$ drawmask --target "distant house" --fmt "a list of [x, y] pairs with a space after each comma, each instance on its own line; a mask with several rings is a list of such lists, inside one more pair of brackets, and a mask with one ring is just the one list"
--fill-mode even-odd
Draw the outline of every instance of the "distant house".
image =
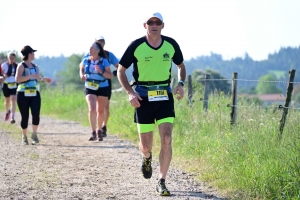
[[262, 94], [260, 95], [246, 95], [250, 98], [252, 98], [256, 97], [260, 100], [263, 101], [265, 106], [272, 104], [275, 104], [273, 103], [280, 105], [278, 104], [283, 105], [284, 105], [286, 98], [283, 94]]

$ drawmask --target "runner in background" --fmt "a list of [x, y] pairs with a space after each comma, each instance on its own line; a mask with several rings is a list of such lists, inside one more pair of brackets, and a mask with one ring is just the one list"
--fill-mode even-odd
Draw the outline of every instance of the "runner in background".
[[40, 75], [39, 67], [32, 62], [35, 58], [35, 54], [36, 50], [33, 49], [29, 46], [24, 46], [21, 51], [23, 56], [22, 58], [23, 62], [18, 65], [15, 79], [18, 83], [17, 94], [17, 102], [21, 116], [22, 140], [23, 145], [28, 145], [27, 132], [29, 116], [29, 110], [31, 110], [32, 118], [32, 132], [31, 137], [33, 145], [39, 143], [39, 140], [37, 136], [37, 131], [40, 120], [40, 116], [41, 100], [39, 89], [39, 85], [38, 81], [44, 81], [49, 83], [52, 81], [50, 78], [42, 77]]
[[[88, 116], [90, 124], [92, 130], [92, 134], [89, 141], [95, 141], [98, 135], [98, 141], [103, 141], [101, 129], [104, 119], [104, 108], [107, 103], [109, 94], [108, 79], [112, 79], [113, 75], [111, 72], [110, 65], [106, 58], [105, 52], [100, 44], [94, 41], [90, 48], [90, 56], [84, 57], [82, 61], [79, 66], [80, 70], [79, 69], [79, 74], [82, 81], [85, 81], [85, 89], [86, 101], [88, 105], [89, 109]], [[98, 127], [98, 130], [95, 129]]]
[[[108, 79], [108, 84], [109, 90], [108, 99], [107, 103], [104, 108], [104, 119], [101, 132], [102, 133], [102, 137], [106, 137], [107, 135], [107, 124], [110, 114], [109, 108], [110, 104], [110, 100], [112, 92], [112, 84], [111, 79]], [[116, 68], [118, 67], [119, 61], [113, 53], [109, 51], [105, 50], [104, 51], [106, 55], [106, 59], [108, 60], [109, 64], [114, 66]], [[103, 36], [99, 36], [95, 38], [95, 42], [96, 42], [101, 45], [104, 50], [105, 42], [105, 40]], [[91, 55], [89, 53], [85, 55], [83, 59], [86, 58], [87, 58]], [[113, 73], [114, 76], [116, 76], [118, 71], [114, 70]]]
[[17, 84], [15, 80], [15, 76], [17, 65], [18, 65], [15, 60], [17, 55], [13, 52], [8, 52], [7, 57], [8, 61], [3, 63], [2, 62], [1, 69], [2, 80], [3, 82], [2, 87], [2, 91], [5, 99], [4, 103], [6, 111], [5, 117], [4, 121], [8, 121], [11, 115], [11, 121], [10, 121], [12, 124], [15, 123], [16, 100], [16, 96]]

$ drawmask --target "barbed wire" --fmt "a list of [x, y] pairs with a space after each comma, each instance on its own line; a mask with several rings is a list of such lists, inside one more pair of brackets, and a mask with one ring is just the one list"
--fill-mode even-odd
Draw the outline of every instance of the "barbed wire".
[[296, 82], [282, 81], [272, 81], [262, 80], [258, 80], [242, 79], [198, 79], [198, 81], [208, 81], [206, 82], [213, 81], [232, 81], [234, 80], [239, 81], [254, 82], [262, 82], [277, 83], [294, 83], [292, 84], [300, 83], [300, 82]]
[[268, 108], [272, 108], [285, 109], [283, 108], [287, 109], [296, 110], [300, 110], [300, 108], [289, 107], [281, 106], [283, 105], [273, 106], [250, 106], [252, 105], [247, 106], [243, 106], [235, 105], [227, 104], [227, 107], [238, 107], [236, 108], [241, 107], [243, 107], [248, 108], [246, 107], [256, 108], [254, 107], [259, 108], [263, 108], [263, 109]]
[[[226, 107], [235, 107], [239, 108], [237, 107], [244, 108], [272, 108], [285, 109], [283, 108], [287, 109], [296, 110], [300, 110], [300, 108], [296, 107], [286, 107], [280, 104], [275, 106], [275, 105], [264, 106], [262, 105], [237, 105], [227, 104]], [[207, 102], [211, 104], [220, 105], [220, 104], [216, 102], [218, 101], [205, 100], [202, 98], [200, 98], [199, 101], [202, 101]], [[195, 102], [195, 100], [189, 99], [187, 100], [190, 102]]]

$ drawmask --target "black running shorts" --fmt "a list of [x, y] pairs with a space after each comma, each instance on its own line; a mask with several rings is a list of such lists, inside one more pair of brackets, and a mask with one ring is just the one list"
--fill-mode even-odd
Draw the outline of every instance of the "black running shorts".
[[10, 97], [12, 95], [16, 95], [17, 88], [12, 89], [8, 88], [8, 84], [7, 83], [3, 83], [3, 89], [2, 87], [3, 95], [6, 97]]
[[155, 123], [155, 121], [170, 117], [174, 117], [175, 119], [174, 102], [173, 93], [168, 93], [169, 100], [159, 101], [154, 101], [150, 102], [148, 101], [148, 97], [140, 97], [144, 100], [140, 101], [141, 106], [140, 107], [135, 109], [134, 118], [134, 122], [140, 124], [151, 124]]
[[96, 90], [92, 90], [87, 88], [85, 88], [85, 95], [92, 94], [97, 96], [101, 96], [108, 97], [109, 95], [109, 87], [100, 87]]

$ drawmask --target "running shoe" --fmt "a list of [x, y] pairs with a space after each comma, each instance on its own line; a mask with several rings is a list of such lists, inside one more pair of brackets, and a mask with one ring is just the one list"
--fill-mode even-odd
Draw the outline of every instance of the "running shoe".
[[32, 133], [31, 137], [32, 141], [32, 145], [34, 145], [40, 142], [39, 141], [39, 140], [37, 136], [37, 133]]
[[103, 141], [102, 132], [101, 130], [98, 130], [98, 141]]
[[93, 141], [97, 140], [96, 132], [94, 131], [93, 130], [92, 135], [89, 139], [89, 141]]
[[10, 111], [9, 109], [6, 113], [5, 117], [5, 121], [7, 121], [10, 117]]
[[15, 122], [15, 120], [13, 118], [11, 121], [11, 124], [14, 124]]
[[103, 137], [107, 137], [107, 131], [103, 129], [101, 131], [101, 136]]
[[150, 179], [152, 175], [152, 168], [151, 164], [152, 160], [152, 153], [150, 153], [150, 157], [148, 158], [143, 157], [142, 162], [141, 170], [143, 174], [143, 177], [146, 179]]
[[28, 145], [29, 144], [28, 141], [27, 136], [24, 136], [22, 133], [22, 144], [24, 145]]
[[158, 183], [157, 187], [156, 185], [156, 190], [159, 195], [162, 196], [169, 196], [171, 195], [170, 192], [166, 187], [165, 182], [164, 180], [160, 180]]

